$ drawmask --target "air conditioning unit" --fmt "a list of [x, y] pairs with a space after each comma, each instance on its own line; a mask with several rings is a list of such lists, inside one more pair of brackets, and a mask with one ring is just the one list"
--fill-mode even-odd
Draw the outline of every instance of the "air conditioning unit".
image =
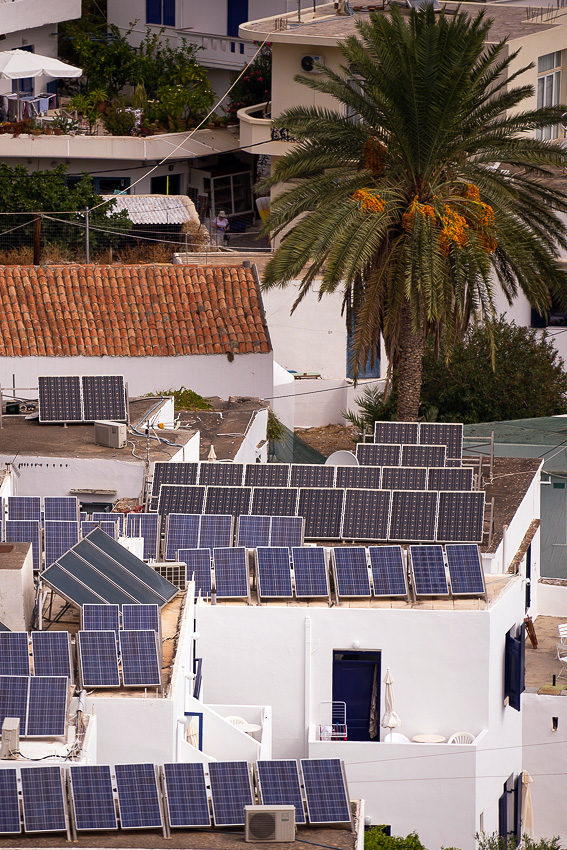
[[20, 718], [10, 717], [5, 717], [2, 725], [0, 759], [16, 759], [19, 749], [20, 722]]
[[324, 64], [325, 60], [324, 56], [311, 54], [307, 54], [302, 56], [300, 61], [301, 71], [305, 73], [320, 74], [324, 72], [319, 68], [315, 67], [316, 63]]
[[293, 842], [295, 838], [295, 807], [291, 805], [254, 805], [245, 807], [245, 842]]
[[123, 423], [108, 421], [95, 421], [94, 426], [94, 438], [96, 444], [113, 448], [122, 448], [126, 446], [127, 438], [127, 426]]

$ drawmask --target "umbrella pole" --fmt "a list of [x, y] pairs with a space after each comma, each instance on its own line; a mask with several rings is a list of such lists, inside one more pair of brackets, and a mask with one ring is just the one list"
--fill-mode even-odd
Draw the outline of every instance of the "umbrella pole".
[[17, 83], [17, 108], [16, 113], [17, 121], [21, 121], [21, 116], [20, 109], [21, 111], [20, 94], [20, 82], [18, 78]]

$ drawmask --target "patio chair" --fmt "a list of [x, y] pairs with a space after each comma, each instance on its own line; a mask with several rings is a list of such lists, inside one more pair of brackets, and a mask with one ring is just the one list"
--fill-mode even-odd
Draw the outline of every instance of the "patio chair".
[[565, 643], [567, 642], [567, 623], [559, 623], [557, 627], [558, 633], [559, 638], [560, 642]]
[[472, 733], [466, 732], [458, 732], [453, 734], [452, 734], [448, 740], [449, 744], [469, 744], [474, 743], [475, 737]]
[[556, 645], [557, 655], [557, 659], [562, 663], [562, 668], [559, 674], [557, 674], [557, 678], [561, 677], [565, 673], [565, 669], [567, 665], [567, 643], [557, 642]]

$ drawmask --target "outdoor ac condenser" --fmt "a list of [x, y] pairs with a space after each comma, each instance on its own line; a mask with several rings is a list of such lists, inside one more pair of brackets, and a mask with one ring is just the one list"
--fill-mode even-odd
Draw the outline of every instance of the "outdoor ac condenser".
[[2, 725], [0, 759], [16, 759], [19, 749], [20, 718], [9, 717], [5, 717]]
[[99, 445], [115, 448], [121, 448], [125, 446], [127, 441], [127, 428], [126, 424], [109, 421], [96, 421], [94, 424], [94, 435], [95, 443]]
[[245, 807], [245, 842], [291, 842], [295, 840], [295, 807], [291, 805], [254, 805]]

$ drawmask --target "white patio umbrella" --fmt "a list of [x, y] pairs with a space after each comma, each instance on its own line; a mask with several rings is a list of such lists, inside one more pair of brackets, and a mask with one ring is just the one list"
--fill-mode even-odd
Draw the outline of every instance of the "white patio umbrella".
[[[82, 74], [82, 69], [63, 62], [55, 58], [22, 50], [0, 51], [0, 78], [14, 80], [33, 77], [44, 76], [52, 78], [79, 78]], [[18, 119], [20, 116], [20, 100], [18, 87], [17, 96], [17, 109]]]
[[528, 772], [524, 770], [522, 773], [522, 810], [521, 814], [522, 830], [522, 834], [527, 836], [533, 839], [533, 809], [530, 785], [533, 781]]
[[383, 681], [385, 685], [384, 700], [385, 698], [385, 711], [382, 718], [381, 726], [389, 729], [391, 734], [393, 729], [402, 725], [401, 720], [394, 710], [395, 706], [393, 685], [394, 680], [389, 667], [388, 667]]

